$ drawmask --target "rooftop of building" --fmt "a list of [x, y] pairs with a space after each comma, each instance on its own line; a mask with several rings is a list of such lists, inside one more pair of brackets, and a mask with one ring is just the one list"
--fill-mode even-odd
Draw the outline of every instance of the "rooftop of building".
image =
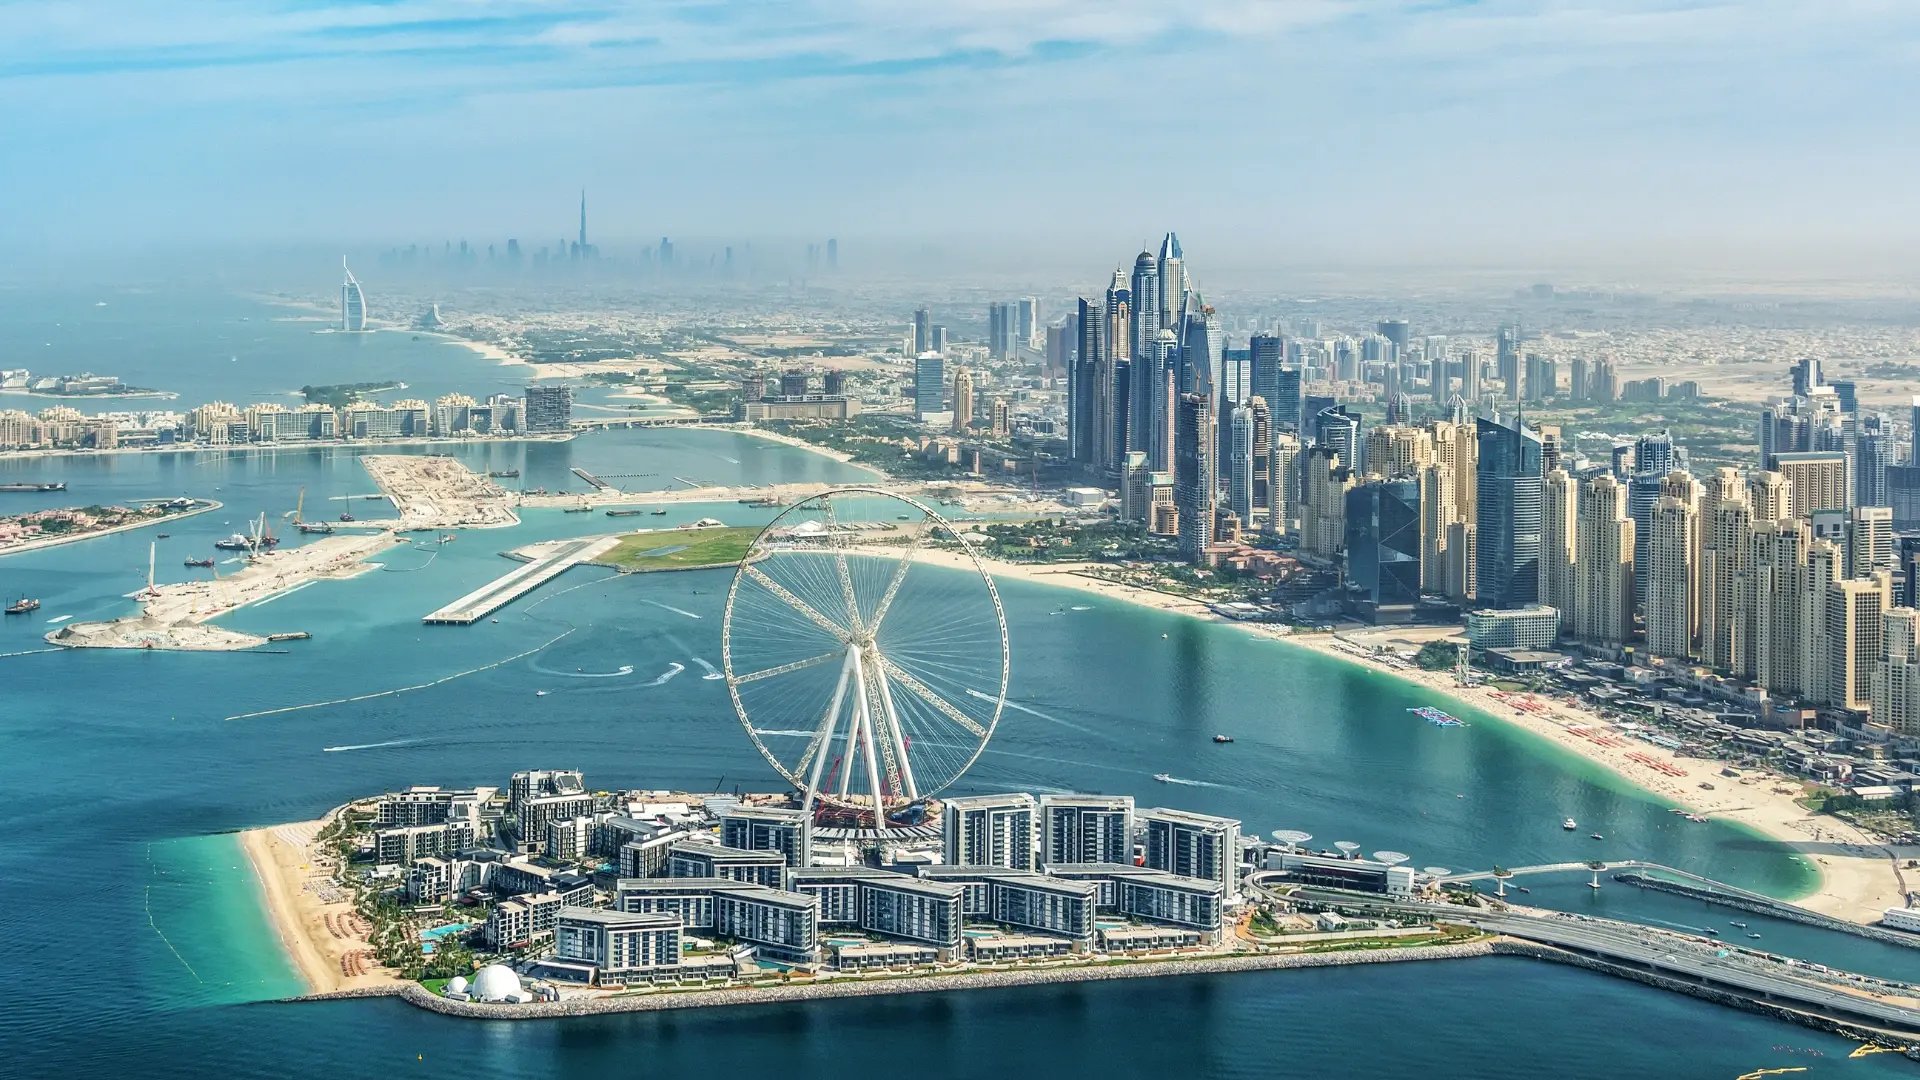
[[670, 928], [678, 929], [682, 925], [679, 916], [666, 912], [643, 913], [628, 913], [607, 909], [563, 906], [556, 917], [563, 922], [590, 923], [603, 926], [633, 929]]
[[1237, 828], [1241, 825], [1240, 820], [1164, 807], [1157, 807], [1142, 811], [1140, 816], [1147, 820], [1155, 819], [1208, 828], [1232, 827]]

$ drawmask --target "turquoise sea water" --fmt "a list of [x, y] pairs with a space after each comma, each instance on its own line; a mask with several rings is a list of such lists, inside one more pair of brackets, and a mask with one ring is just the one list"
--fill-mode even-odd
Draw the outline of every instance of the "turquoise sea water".
[[[415, 783], [499, 784], [516, 768], [577, 765], [604, 786], [771, 787], [774, 780], [733, 717], [722, 684], [698, 678], [697, 658], [717, 663], [725, 571], [624, 577], [581, 568], [474, 627], [421, 627], [418, 617], [504, 570], [498, 551], [532, 540], [610, 529], [604, 516], [541, 511], [514, 530], [463, 533], [450, 545], [395, 545], [362, 577], [309, 586], [225, 619], [237, 629], [314, 631], [281, 654], [39, 653], [49, 619], [120, 614], [144, 576], [151, 529], [0, 560], [0, 590], [42, 597], [41, 612], [0, 623], [0, 860], [0, 966], [9, 990], [0, 1072], [21, 1076], [388, 1075], [412, 1068], [471, 1072], [839, 1075], [868, 1061], [906, 1062], [930, 1077], [1042, 1069], [1120, 1075], [1733, 1076], [1754, 1068], [1808, 1065], [1867, 1078], [1906, 1070], [1885, 1057], [1843, 1063], [1843, 1041], [1580, 972], [1512, 960], [1150, 981], [533, 1024], [458, 1023], [383, 1001], [294, 1006], [259, 1003], [297, 991], [232, 830], [311, 817], [351, 797]], [[1012, 581], [1001, 583], [1015, 652], [1009, 709], [993, 742], [958, 790], [1095, 790], [1241, 817], [1252, 832], [1291, 827], [1456, 868], [1582, 859], [1598, 850], [1639, 855], [1780, 894], [1805, 889], [1809, 872], [1775, 845], [1719, 824], [1697, 825], [1551, 745], [1469, 711], [1467, 729], [1435, 729], [1403, 711], [1426, 700], [1415, 687], [1227, 627]], [[0, 474], [68, 479], [73, 502], [182, 493], [225, 500], [229, 509], [172, 525], [157, 562], [163, 581], [249, 515], [342, 495], [372, 490], [349, 451], [0, 462]], [[858, 469], [727, 432], [611, 432], [565, 444], [463, 449], [474, 468], [523, 468], [522, 484], [564, 485], [572, 465], [666, 487], [675, 474], [716, 481], [859, 480]], [[1669, 897], [1570, 882], [1536, 885], [1533, 900], [1669, 925], [1723, 926], [1726, 913]], [[1915, 953], [1756, 918], [1766, 946], [1860, 969], [1912, 976]], [[744, 525], [771, 512], [729, 505], [676, 507], [652, 526], [711, 514]], [[278, 710], [391, 691], [353, 703]]]

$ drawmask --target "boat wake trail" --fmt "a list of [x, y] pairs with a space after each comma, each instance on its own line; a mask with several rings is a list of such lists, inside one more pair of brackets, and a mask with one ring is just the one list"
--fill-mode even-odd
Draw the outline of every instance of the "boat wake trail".
[[397, 695], [438, 686], [471, 675], [494, 669], [536, 654], [574, 633], [575, 628], [570, 628], [545, 642], [530, 649], [495, 662], [455, 673], [424, 683], [360, 695], [238, 714], [226, 717], [228, 721], [258, 718], [329, 706], [352, 703]]
[[48, 648], [36, 649], [12, 652], [8, 653], [0, 653], [0, 659], [50, 653], [62, 651], [59, 647], [50, 647]]
[[714, 668], [712, 664], [703, 658], [699, 657], [691, 657], [693, 662], [701, 667], [706, 672], [702, 676], [702, 680], [719, 680], [724, 678], [723, 674]]
[[[1099, 736], [1099, 732], [1090, 728], [1008, 699], [1004, 704], [1005, 708], [1030, 715], [1088, 735]], [[996, 696], [968, 688], [967, 692], [971, 697], [990, 702], [994, 700]]]
[[698, 620], [704, 617], [696, 613], [679, 608], [670, 606], [653, 600], [645, 601], [653, 606], [690, 618]]
[[1227, 786], [1221, 784], [1204, 781], [1165, 775], [1165, 778], [1155, 777], [1165, 783], [1183, 786], [1221, 788]]
[[676, 662], [670, 664], [667, 670], [657, 677], [644, 685], [650, 687], [663, 685], [685, 670], [685, 666]]
[[616, 678], [631, 675], [635, 670], [634, 665], [622, 665], [616, 670], [605, 672], [562, 671], [532, 664], [532, 670], [557, 677], [567, 678], [598, 679]]
[[411, 738], [364, 744], [355, 744], [324, 747], [321, 752], [345, 752], [412, 745], [424, 741], [419, 738]]
[[45, 620], [49, 624], [56, 624], [63, 623], [73, 618], [73, 615], [62, 615]]

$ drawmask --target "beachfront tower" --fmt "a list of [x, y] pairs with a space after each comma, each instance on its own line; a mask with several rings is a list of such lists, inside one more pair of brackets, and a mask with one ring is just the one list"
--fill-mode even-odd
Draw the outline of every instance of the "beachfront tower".
[[344, 256], [342, 262], [344, 280], [341, 286], [340, 313], [340, 329], [344, 331], [359, 332], [367, 330], [367, 317], [364, 294], [360, 284], [348, 268]]

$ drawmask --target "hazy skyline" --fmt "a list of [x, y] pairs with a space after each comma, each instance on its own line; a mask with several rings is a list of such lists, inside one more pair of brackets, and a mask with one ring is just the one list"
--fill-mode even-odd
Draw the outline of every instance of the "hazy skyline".
[[184, 242], [374, 244], [459, 240], [548, 243], [571, 232], [578, 188], [590, 190], [595, 240], [608, 245], [672, 235], [962, 240], [1103, 263], [1171, 224], [1223, 264], [1299, 258], [1372, 264], [1498, 261], [1897, 269], [1920, 234], [1912, 179], [1920, 160], [1910, 129], [1920, 55], [1920, 6], [1874, 0], [1621, 0], [1589, 3], [1190, 0], [1186, 3], [954, 0], [936, 5], [835, 2], [569, 4], [545, 0], [237, 3], [228, 0], [0, 2], [0, 105], [10, 117], [0, 147], [0, 245], [28, 253]]

